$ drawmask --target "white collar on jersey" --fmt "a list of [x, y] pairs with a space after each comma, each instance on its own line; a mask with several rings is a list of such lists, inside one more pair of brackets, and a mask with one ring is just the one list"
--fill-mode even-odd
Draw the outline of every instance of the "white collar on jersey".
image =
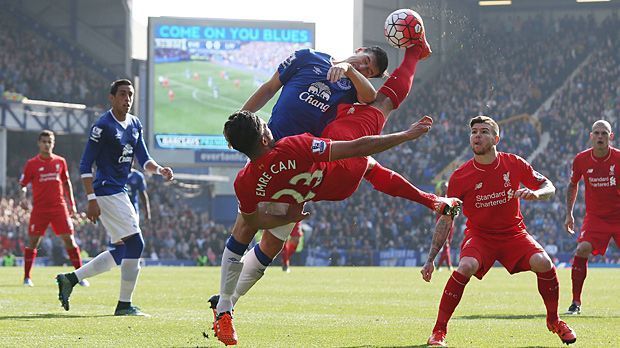
[[109, 110], [111, 114], [112, 115], [114, 120], [124, 129], [126, 129], [129, 123], [130, 116], [129, 112], [127, 115], [125, 120], [121, 122], [117, 118], [114, 114], [112, 110], [112, 109]]

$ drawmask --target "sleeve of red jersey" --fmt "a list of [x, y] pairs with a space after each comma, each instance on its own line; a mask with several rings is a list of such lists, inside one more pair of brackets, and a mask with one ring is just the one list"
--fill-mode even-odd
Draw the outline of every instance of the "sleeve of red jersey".
[[465, 185], [459, 184], [457, 179], [455, 175], [453, 174], [450, 178], [448, 184], [448, 186], [446, 192], [446, 196], [449, 197], [454, 197], [463, 200], [463, 196], [464, 194], [463, 189]]
[[522, 184], [526, 187], [533, 190], [539, 189], [544, 182], [548, 180], [545, 176], [538, 172], [524, 159], [520, 157], [516, 157], [520, 163], [520, 167], [522, 170]]
[[281, 150], [290, 152], [293, 157], [305, 161], [318, 163], [319, 162], [329, 162], [331, 157], [331, 147], [332, 141], [331, 139], [315, 137], [308, 133], [305, 134], [284, 138], [283, 145], [284, 149]]
[[32, 173], [31, 166], [32, 168], [31, 161], [27, 161], [25, 165], [19, 181], [20, 185], [24, 187], [28, 185], [32, 180]]
[[258, 202], [254, 197], [255, 192], [253, 187], [251, 187], [244, 181], [242, 176], [238, 176], [235, 181], [234, 184], [235, 193], [238, 200], [239, 210], [241, 213], [248, 214], [252, 214], [257, 210], [257, 206]]
[[68, 167], [68, 166], [65, 159], [63, 158], [62, 160], [63, 168], [61, 171], [60, 176], [61, 174], [61, 180], [62, 182], [66, 182], [69, 180]]
[[583, 174], [578, 162], [578, 157], [575, 157], [574, 161], [573, 159], [571, 174], [570, 182], [574, 184], [578, 183], [580, 181]]

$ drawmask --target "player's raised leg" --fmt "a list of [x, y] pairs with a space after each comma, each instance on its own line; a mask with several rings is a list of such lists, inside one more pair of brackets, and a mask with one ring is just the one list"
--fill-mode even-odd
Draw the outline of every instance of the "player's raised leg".
[[398, 108], [401, 103], [405, 100], [412, 87], [417, 64], [421, 60], [428, 58], [432, 52], [429, 44], [426, 39], [426, 32], [421, 18], [417, 15], [416, 20], [422, 27], [417, 43], [405, 50], [405, 54], [402, 62], [389, 77], [378, 91], [377, 98], [373, 105], [381, 110], [387, 117], [391, 111]]

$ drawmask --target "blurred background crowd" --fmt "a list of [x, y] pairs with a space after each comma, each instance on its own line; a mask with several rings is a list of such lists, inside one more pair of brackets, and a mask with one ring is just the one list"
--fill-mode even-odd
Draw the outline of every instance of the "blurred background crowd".
[[[467, 120], [476, 115], [488, 115], [500, 121], [501, 132], [500, 151], [511, 152], [530, 160], [534, 168], [552, 180], [557, 189], [555, 197], [549, 202], [527, 202], [521, 205], [528, 229], [553, 257], [571, 254], [576, 246], [576, 237], [570, 236], [564, 228], [566, 188], [574, 155], [590, 146], [588, 137], [592, 123], [600, 118], [610, 121], [615, 132], [619, 132], [620, 100], [620, 31], [620, 22], [616, 13], [610, 13], [606, 19], [598, 23], [592, 17], [567, 15], [551, 21], [535, 17], [527, 18], [513, 17], [511, 21], [486, 22], [475, 31], [471, 42], [464, 42], [455, 55], [429, 80], [416, 82], [408, 99], [388, 122], [385, 132], [402, 129], [425, 113], [435, 119], [432, 131], [419, 140], [375, 156], [383, 165], [399, 172], [420, 188], [434, 192], [438, 182], [447, 180], [455, 166], [471, 158]], [[311, 253], [328, 253], [333, 265], [376, 265], [379, 251], [405, 249], [423, 253], [428, 249], [436, 217], [422, 205], [380, 194], [363, 181], [359, 190], [347, 201], [313, 203], [307, 204], [312, 215], [305, 223], [306, 234], [302, 252], [292, 260], [301, 265]], [[82, 63], [76, 53], [58, 48], [4, 12], [0, 12], [0, 48], [0, 97], [9, 100], [24, 97], [35, 99], [62, 100], [94, 106], [105, 106], [107, 79]], [[154, 260], [199, 260], [200, 264], [217, 265], [231, 226], [210, 215], [203, 205], [188, 203], [187, 198], [193, 194], [177, 183], [167, 184], [148, 177], [148, 194], [151, 200], [152, 219], [141, 221], [146, 243], [144, 257]], [[36, 142], [11, 149], [9, 186], [0, 199], [0, 254], [22, 255], [26, 239], [29, 213], [19, 206], [17, 177], [26, 160], [36, 154]], [[77, 240], [85, 255], [95, 255], [108, 246], [108, 241], [103, 227], [89, 223], [81, 213], [75, 220]], [[77, 170], [80, 153], [65, 154], [58, 147], [59, 154], [67, 157], [79, 211], [84, 212], [86, 200]], [[62, 242], [48, 232], [38, 254], [61, 262], [66, 258]], [[461, 216], [456, 220], [453, 251], [455, 257], [462, 237], [465, 219]], [[620, 252], [613, 246], [606, 256], [594, 258], [596, 262], [620, 263]], [[581, 183], [575, 211], [577, 223], [581, 223], [585, 210]], [[22, 49], [26, 45], [35, 49]]]

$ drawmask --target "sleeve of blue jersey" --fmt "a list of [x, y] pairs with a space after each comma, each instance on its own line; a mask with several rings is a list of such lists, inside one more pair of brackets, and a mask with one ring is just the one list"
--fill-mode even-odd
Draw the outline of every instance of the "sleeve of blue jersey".
[[81, 159], [79, 168], [81, 177], [92, 177], [92, 166], [98, 155], [102, 146], [103, 141], [104, 137], [104, 128], [101, 123], [97, 122], [91, 129], [87, 143], [83, 154]]
[[143, 169], [145, 163], [151, 160], [153, 160], [150, 156], [146, 147], [143, 137], [143, 133], [142, 128], [140, 123], [139, 131], [139, 135], [137, 141], [135, 154], [139, 164]]
[[311, 52], [307, 49], [303, 49], [294, 52], [287, 58], [278, 66], [278, 70], [280, 82], [284, 85], [300, 68], [307, 60]]

